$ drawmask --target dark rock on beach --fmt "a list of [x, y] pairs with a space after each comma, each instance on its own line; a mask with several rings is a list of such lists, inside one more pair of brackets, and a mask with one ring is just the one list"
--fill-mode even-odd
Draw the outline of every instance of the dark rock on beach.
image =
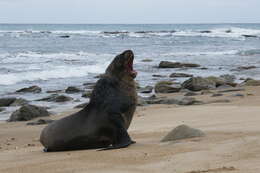
[[213, 81], [205, 78], [199, 77], [193, 77], [183, 82], [182, 87], [183, 88], [188, 89], [192, 91], [197, 91], [211, 89], [215, 89], [216, 87], [216, 83]]
[[254, 69], [258, 67], [254, 66], [241, 66], [239, 67], [235, 68], [237, 69], [233, 69], [230, 71], [240, 71]]
[[26, 125], [40, 125], [52, 123], [52, 122], [56, 120], [46, 119], [39, 119], [39, 120], [32, 122], [27, 123]]
[[15, 97], [7, 97], [5, 98], [0, 98], [0, 107], [6, 107], [11, 105], [16, 99]]
[[241, 35], [247, 38], [255, 38], [259, 37], [255, 35], [251, 35], [243, 34], [245, 35]]
[[188, 91], [188, 92], [183, 95], [185, 96], [193, 96], [200, 95], [196, 92]]
[[161, 81], [157, 83], [156, 82], [155, 88], [155, 92], [158, 93], [170, 93], [179, 92], [181, 89], [181, 85], [177, 84], [172, 83], [174, 82], [168, 81]]
[[36, 100], [36, 101], [40, 101], [55, 102], [65, 102], [73, 100], [73, 98], [68, 96], [55, 94], [53, 94], [49, 96], [41, 99]]
[[150, 98], [143, 98], [143, 99], [146, 105], [147, 104], [168, 104], [185, 105], [195, 105], [202, 104], [202, 102], [195, 99], [196, 98], [190, 97], [176, 96], [178, 97], [170, 98], [158, 98], [154, 97]]
[[168, 77], [164, 75], [154, 74], [153, 73], [152, 77], [159, 77], [157, 78], [164, 77]]
[[26, 100], [21, 98], [17, 98], [12, 104], [9, 105], [12, 106], [21, 106], [25, 105], [29, 103], [30, 102]]
[[150, 59], [143, 59], [142, 62], [152, 62], [154, 60]]
[[260, 86], [260, 80], [256, 80], [251, 79], [247, 80], [241, 84], [239, 85], [246, 86]]
[[28, 102], [27, 100], [20, 98], [10, 97], [6, 97], [8, 98], [0, 98], [0, 107], [16, 106], [21, 106], [27, 104]]
[[181, 125], [175, 128], [164, 137], [161, 141], [162, 142], [174, 141], [184, 139], [197, 137], [201, 137], [205, 136], [205, 133], [198, 129], [192, 128], [186, 125]]
[[48, 90], [50, 91], [46, 91], [46, 93], [60, 93], [64, 91], [62, 90]]
[[16, 93], [39, 93], [43, 90], [38, 86], [31, 86], [27, 88], [23, 88], [16, 91]]
[[70, 36], [68, 35], [63, 35], [58, 37], [62, 38], [70, 38]]
[[200, 31], [200, 33], [211, 33], [211, 31], [209, 30], [203, 30], [205, 31]]
[[82, 90], [76, 87], [72, 86], [68, 87], [65, 91], [65, 93], [71, 94], [76, 93], [82, 92]]
[[193, 77], [193, 75], [184, 73], [173, 73], [168, 77], [174, 78], [178, 78], [183, 77], [181, 78], [188, 77]]
[[153, 89], [153, 87], [151, 86], [145, 86], [147, 87], [140, 88], [139, 91], [141, 93], [151, 93]]
[[159, 65], [159, 68], [185, 68], [185, 67], [189, 68], [200, 67], [200, 65], [191, 63], [185, 63], [175, 62], [165, 61], [161, 61]]
[[49, 116], [50, 114], [47, 110], [46, 108], [41, 107], [33, 105], [28, 105], [30, 104], [22, 106], [20, 109], [19, 109], [12, 113], [10, 119], [8, 121], [12, 122], [13, 121], [27, 121], [38, 117], [42, 117]]

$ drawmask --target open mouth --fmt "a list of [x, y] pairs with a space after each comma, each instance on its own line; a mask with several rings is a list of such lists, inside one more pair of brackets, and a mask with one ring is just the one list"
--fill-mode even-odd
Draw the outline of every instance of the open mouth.
[[126, 66], [128, 72], [132, 78], [135, 78], [137, 76], [137, 72], [133, 69], [133, 61], [134, 59], [132, 55], [129, 57], [129, 58], [128, 62]]

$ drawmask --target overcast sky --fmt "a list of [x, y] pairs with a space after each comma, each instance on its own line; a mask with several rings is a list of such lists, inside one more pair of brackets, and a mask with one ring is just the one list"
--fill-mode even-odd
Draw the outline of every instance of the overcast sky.
[[260, 23], [260, 0], [0, 0], [0, 23], [226, 23], [230, 22], [237, 23]]

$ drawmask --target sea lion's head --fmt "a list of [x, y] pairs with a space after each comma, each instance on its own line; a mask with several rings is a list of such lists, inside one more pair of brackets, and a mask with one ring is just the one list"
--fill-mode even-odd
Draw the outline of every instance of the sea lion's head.
[[120, 79], [124, 79], [129, 80], [134, 79], [137, 75], [137, 73], [133, 68], [134, 53], [130, 50], [127, 50], [122, 53], [116, 56], [112, 62], [111, 63], [106, 70], [106, 74], [110, 75], [114, 77], [116, 77]]

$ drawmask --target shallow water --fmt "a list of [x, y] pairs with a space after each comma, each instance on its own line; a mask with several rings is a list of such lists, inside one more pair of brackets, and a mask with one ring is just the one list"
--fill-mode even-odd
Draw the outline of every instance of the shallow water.
[[[92, 82], [96, 81], [95, 76], [104, 72], [106, 67], [115, 55], [127, 49], [132, 49], [135, 53], [135, 69], [139, 72], [137, 79], [142, 86], [155, 84], [156, 80], [151, 76], [154, 74], [168, 75], [173, 72], [180, 72], [191, 73], [197, 76], [203, 76], [227, 74], [233, 74], [238, 77], [247, 77], [260, 78], [260, 69], [258, 68], [241, 72], [229, 71], [239, 66], [255, 65], [259, 68], [260, 46], [260, 24], [214, 24], [210, 25], [206, 24], [164, 25], [14, 25], [0, 24], [0, 97], [13, 96], [20, 97], [30, 100], [35, 100], [48, 95], [45, 91], [50, 90], [64, 89], [69, 86], [77, 86], [82, 87], [83, 82]], [[160, 69], [154, 68], [163, 60], [186, 62], [196, 63], [208, 68], [207, 70], [195, 69]], [[42, 102], [32, 102], [35, 104], [50, 106], [52, 111], [57, 112], [85, 101], [79, 93], [72, 96], [81, 100], [76, 103], [57, 104]], [[32, 85], [37, 85], [43, 88], [42, 94], [9, 94], [23, 87], [27, 87]], [[0, 114], [0, 119], [6, 119], [15, 108], [9, 108]], [[142, 59], [153, 59], [153, 62], [142, 62]]]

